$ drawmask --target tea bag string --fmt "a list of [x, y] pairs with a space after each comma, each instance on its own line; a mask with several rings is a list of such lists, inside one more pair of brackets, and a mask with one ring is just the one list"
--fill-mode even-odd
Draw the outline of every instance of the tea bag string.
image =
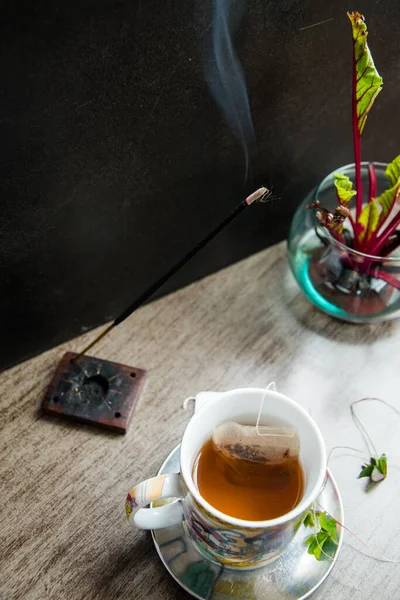
[[272, 381], [266, 386], [260, 405], [256, 423], [256, 434], [261, 437], [288, 437], [286, 432], [282, 434], [276, 433], [261, 433], [259, 430], [261, 416], [264, 404], [268, 391], [276, 392], [276, 385], [274, 381]]

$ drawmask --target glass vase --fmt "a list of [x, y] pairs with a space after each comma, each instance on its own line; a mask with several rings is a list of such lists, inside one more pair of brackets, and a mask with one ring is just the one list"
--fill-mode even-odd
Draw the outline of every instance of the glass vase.
[[[315, 211], [307, 208], [309, 204], [318, 199], [327, 210], [333, 211], [338, 204], [333, 175], [337, 172], [347, 175], [354, 183], [355, 179], [354, 163], [336, 170], [325, 178], [302, 202], [295, 213], [291, 226], [288, 241], [288, 256], [291, 269], [303, 293], [316, 307], [332, 316], [349, 322], [360, 323], [377, 322], [400, 317], [400, 253], [398, 249], [388, 257], [372, 256], [356, 251], [333, 238], [327, 229], [321, 226], [315, 215]], [[390, 186], [385, 170], [387, 165], [382, 163], [374, 163], [377, 180], [377, 196]], [[368, 163], [362, 163], [363, 198], [368, 198]]]

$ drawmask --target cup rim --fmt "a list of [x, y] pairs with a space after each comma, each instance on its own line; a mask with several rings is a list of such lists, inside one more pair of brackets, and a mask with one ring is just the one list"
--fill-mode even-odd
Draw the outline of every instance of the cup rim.
[[225, 397], [234, 392], [261, 392], [265, 393], [266, 390], [262, 388], [237, 388], [237, 389], [221, 392], [221, 396], [217, 398], [211, 399], [193, 415], [186, 428], [182, 438], [180, 462], [181, 474], [185, 484], [196, 501], [201, 506], [214, 517], [236, 527], [250, 529], [269, 528], [284, 524], [295, 519], [311, 506], [318, 496], [322, 489], [325, 479], [327, 471], [327, 459], [325, 443], [321, 432], [316, 423], [305, 409], [296, 402], [287, 396], [269, 389], [267, 393], [282, 401], [301, 413], [313, 430], [318, 443], [321, 456], [321, 462], [322, 466], [319, 473], [315, 484], [308, 494], [302, 498], [299, 504], [287, 513], [273, 519], [258, 521], [253, 521], [236, 518], [220, 511], [207, 502], [200, 494], [194, 483], [192, 475], [192, 464], [189, 468], [189, 473], [183, 462], [183, 452], [185, 443], [190, 437], [190, 432], [205, 411], [210, 409], [212, 405], [220, 401], [220, 397]]

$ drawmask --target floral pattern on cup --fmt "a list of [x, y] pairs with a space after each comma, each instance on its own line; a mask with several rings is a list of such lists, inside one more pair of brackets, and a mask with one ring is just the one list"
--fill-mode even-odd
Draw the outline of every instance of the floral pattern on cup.
[[183, 504], [185, 520], [184, 526], [189, 536], [206, 557], [213, 558], [225, 564], [240, 567], [256, 566], [266, 562], [280, 555], [294, 537], [306, 513], [293, 521], [272, 527], [267, 530], [260, 528], [238, 528], [213, 518], [188, 495]]
[[130, 517], [135, 508], [137, 508], [138, 505], [136, 501], [135, 497], [131, 497], [130, 493], [129, 493], [126, 500], [125, 507], [127, 519], [129, 520]]

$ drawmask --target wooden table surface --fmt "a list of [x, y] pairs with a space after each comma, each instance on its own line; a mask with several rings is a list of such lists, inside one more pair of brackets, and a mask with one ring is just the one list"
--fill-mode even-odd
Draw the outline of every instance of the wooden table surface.
[[[184, 599], [188, 597], [170, 577], [159, 560], [148, 532], [134, 532], [125, 519], [123, 502], [131, 485], [154, 474], [167, 454], [179, 441], [190, 416], [182, 407], [183, 399], [205, 389], [221, 391], [238, 387], [263, 386], [275, 379], [279, 390], [300, 402], [319, 424], [329, 449], [336, 444], [365, 448], [350, 416], [350, 402], [366, 396], [377, 396], [399, 407], [400, 321], [377, 325], [358, 326], [343, 324], [318, 312], [303, 298], [287, 269], [284, 244], [277, 245], [143, 308], [115, 330], [96, 349], [95, 356], [146, 369], [149, 376], [128, 433], [124, 436], [41, 416], [38, 408], [57, 364], [66, 350], [79, 351], [97, 332], [91, 332], [1, 374], [0, 416], [0, 473], [1, 491], [0, 564], [0, 600], [35, 600]], [[365, 403], [358, 411], [379, 452], [388, 453], [389, 478], [368, 492], [365, 480], [357, 480], [361, 460], [345, 449], [336, 452], [329, 463], [343, 496], [346, 524], [372, 548], [363, 548], [347, 531], [342, 551], [332, 574], [313, 597], [317, 600], [345, 600], [400, 599], [400, 565], [377, 561], [365, 555], [374, 553], [400, 560], [400, 418], [379, 403]]]

